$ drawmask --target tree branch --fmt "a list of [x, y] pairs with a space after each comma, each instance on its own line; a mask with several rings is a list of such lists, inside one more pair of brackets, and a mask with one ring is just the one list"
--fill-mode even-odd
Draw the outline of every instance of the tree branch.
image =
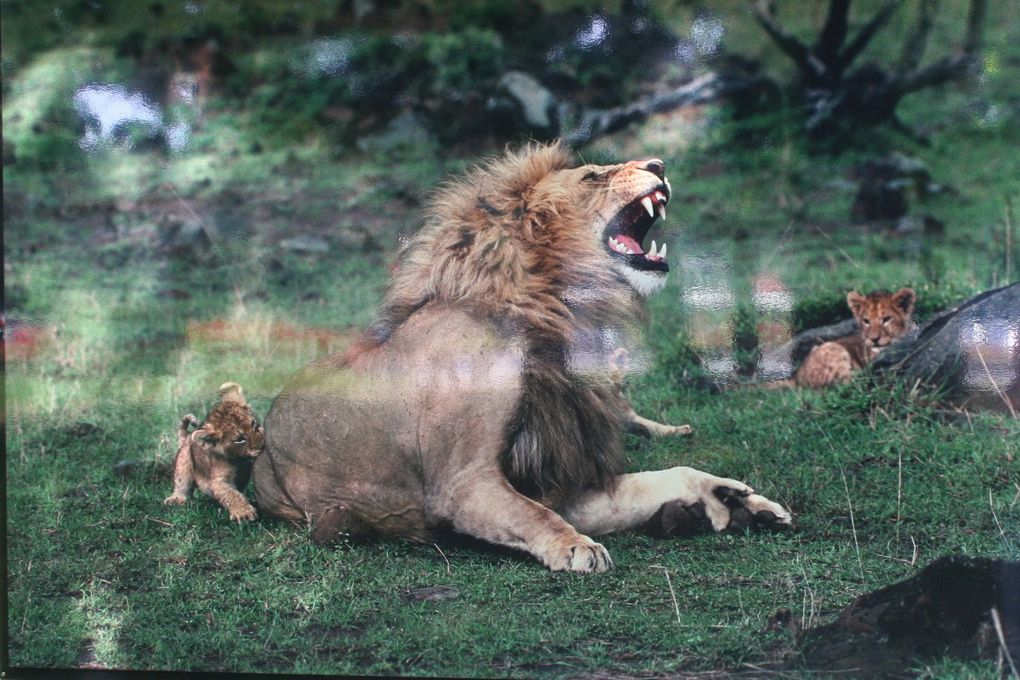
[[899, 69], [901, 73], [908, 73], [917, 68], [921, 61], [927, 45], [927, 40], [933, 24], [933, 15], [937, 7], [938, 0], [921, 0], [919, 5], [917, 19], [913, 29], [904, 42], [899, 63]]
[[830, 70], [838, 70], [838, 55], [847, 35], [850, 0], [830, 0], [826, 21], [815, 46], [814, 51]]
[[841, 70], [849, 66], [872, 40], [874, 36], [889, 20], [902, 5], [902, 0], [887, 0], [883, 6], [868, 23], [862, 27], [840, 55]]
[[564, 143], [571, 148], [576, 148], [590, 142], [599, 136], [617, 131], [628, 125], [645, 119], [651, 114], [716, 100], [726, 93], [752, 86], [757, 82], [753, 79], [728, 79], [713, 73], [708, 73], [682, 86], [639, 100], [628, 105], [606, 110], [586, 111], [574, 132], [564, 135]]
[[982, 50], [985, 18], [987, 11], [987, 5], [986, 0], [972, 0], [970, 11], [968, 17], [967, 31], [963, 48], [965, 54], [973, 58], [977, 57], [978, 53]]
[[917, 68], [898, 78], [895, 86], [900, 96], [928, 87], [934, 86], [963, 76], [978, 57], [983, 43], [984, 21], [987, 8], [986, 0], [972, 0], [963, 47], [959, 53], [945, 57], [923, 68]]
[[750, 5], [750, 10], [757, 21], [783, 52], [787, 54], [808, 77], [813, 79], [826, 77], [827, 72], [825, 64], [814, 55], [805, 44], [784, 29], [775, 18], [772, 13], [771, 7], [767, 0], [758, 0]]

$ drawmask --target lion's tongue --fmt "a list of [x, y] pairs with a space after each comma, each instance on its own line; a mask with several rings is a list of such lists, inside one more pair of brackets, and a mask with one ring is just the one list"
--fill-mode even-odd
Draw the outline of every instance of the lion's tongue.
[[620, 234], [615, 237], [616, 241], [634, 254], [643, 254], [644, 252], [639, 243], [632, 238], [624, 234]]

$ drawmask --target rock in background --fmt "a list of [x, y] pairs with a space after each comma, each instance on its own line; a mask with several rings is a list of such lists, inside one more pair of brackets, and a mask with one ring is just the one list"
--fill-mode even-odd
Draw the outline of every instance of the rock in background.
[[985, 408], [1009, 412], [1015, 416], [1020, 406], [1020, 282], [983, 293], [936, 315], [920, 329], [916, 339], [897, 342], [878, 356], [871, 366], [872, 371], [895, 375], [912, 385], [916, 383], [929, 389], [939, 391], [947, 402], [963, 408]]

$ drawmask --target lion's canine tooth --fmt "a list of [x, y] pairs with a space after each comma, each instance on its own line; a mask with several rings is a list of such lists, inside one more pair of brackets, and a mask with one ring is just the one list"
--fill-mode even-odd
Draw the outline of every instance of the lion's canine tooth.
[[657, 248], [656, 241], [654, 240], [653, 239], [650, 250], [648, 251], [647, 256], [652, 257], [652, 258], [656, 257], [657, 253], [656, 254]]
[[667, 244], [664, 243], [659, 253], [658, 254], [660, 258], [665, 259], [667, 250]]
[[654, 218], [655, 214], [651, 198], [648, 196], [646, 196], [641, 199], [641, 203], [649, 214], [649, 216]]
[[666, 213], [664, 203], [660, 203], [656, 205], [659, 216], [664, 222], [666, 218]]

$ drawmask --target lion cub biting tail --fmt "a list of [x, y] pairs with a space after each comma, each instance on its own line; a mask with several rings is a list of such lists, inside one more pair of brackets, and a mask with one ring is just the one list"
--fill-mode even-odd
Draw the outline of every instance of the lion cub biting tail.
[[848, 293], [847, 302], [858, 324], [859, 332], [814, 346], [790, 381], [783, 381], [778, 385], [817, 388], [849, 380], [853, 371], [861, 369], [894, 340], [909, 332], [914, 327], [911, 317], [916, 299], [915, 291], [910, 288], [903, 288], [895, 293], [879, 291], [863, 296], [855, 291]]
[[[228, 382], [219, 387], [220, 401], [200, 424], [193, 414], [187, 414], [182, 418], [178, 433], [179, 448], [175, 459], [172, 494], [163, 501], [167, 505], [185, 504], [195, 485], [203, 492], [211, 496], [230, 513], [230, 519], [241, 522], [256, 519], [256, 510], [248, 501], [242, 492], [250, 476], [253, 460], [264, 447], [263, 430], [245, 399], [240, 384]], [[192, 425], [198, 428], [191, 432]]]

